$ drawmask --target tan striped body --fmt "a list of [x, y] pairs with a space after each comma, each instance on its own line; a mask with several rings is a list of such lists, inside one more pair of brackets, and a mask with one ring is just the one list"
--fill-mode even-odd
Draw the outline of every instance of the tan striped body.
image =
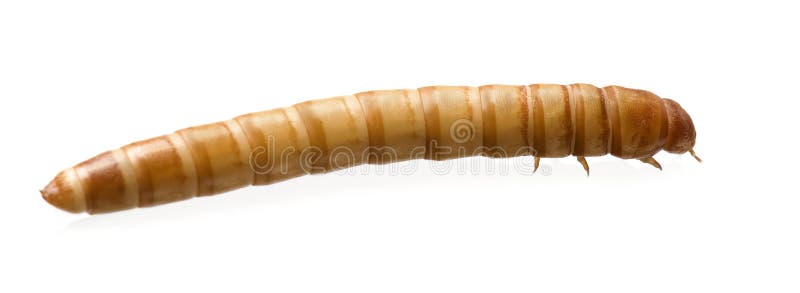
[[694, 128], [688, 115], [673, 101], [660, 98], [650, 92], [614, 86], [599, 88], [584, 84], [563, 85], [535, 84], [528, 86], [491, 85], [477, 87], [445, 86], [426, 87], [415, 90], [385, 90], [304, 102], [290, 107], [242, 115], [231, 120], [179, 130], [175, 133], [134, 143], [102, 154], [61, 172], [41, 193], [49, 203], [67, 211], [97, 213], [157, 205], [198, 196], [211, 195], [246, 186], [267, 184], [311, 173], [322, 173], [366, 163], [386, 163], [419, 158], [440, 160], [477, 155], [504, 157], [527, 155], [549, 158], [573, 155], [579, 158], [609, 154], [622, 158], [648, 159], [662, 149], [676, 153], [688, 152], [694, 144]]

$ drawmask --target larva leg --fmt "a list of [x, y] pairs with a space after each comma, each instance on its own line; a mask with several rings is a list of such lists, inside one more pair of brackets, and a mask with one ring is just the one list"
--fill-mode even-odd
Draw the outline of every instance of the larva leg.
[[581, 156], [577, 156], [577, 161], [580, 162], [586, 172], [587, 176], [589, 176], [589, 168], [588, 163], [585, 158], [586, 157]]
[[643, 158], [639, 159], [640, 161], [648, 164], [651, 165], [660, 170], [662, 170], [662, 168], [660, 164], [652, 157], [646, 157], [648, 158]]

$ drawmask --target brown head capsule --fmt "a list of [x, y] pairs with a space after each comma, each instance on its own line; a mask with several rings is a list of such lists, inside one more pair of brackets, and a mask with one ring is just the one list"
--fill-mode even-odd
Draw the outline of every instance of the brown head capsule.
[[470, 156], [507, 157], [534, 155], [537, 168], [540, 158], [576, 157], [588, 174], [589, 166], [586, 158], [610, 154], [623, 159], [636, 159], [661, 169], [660, 165], [652, 156], [663, 149], [671, 153], [690, 153], [699, 161], [693, 150], [696, 134], [691, 118], [679, 104], [646, 91], [614, 86], [600, 88], [586, 84], [559, 85], [553, 84], [534, 84], [525, 86], [489, 85], [478, 87], [456, 86], [436, 86], [405, 90], [380, 90], [305, 102], [288, 107], [243, 115], [227, 121], [183, 129], [171, 134], [133, 143], [97, 156], [59, 173], [41, 192], [46, 201], [64, 211], [98, 213], [153, 206], [199, 196], [212, 195], [250, 185], [268, 184], [312, 173], [328, 172], [365, 163], [381, 164], [421, 158], [441, 160]]
[[663, 99], [663, 102], [667, 111], [668, 131], [667, 140], [664, 146], [664, 150], [671, 153], [682, 154], [682, 153], [691, 152], [694, 157], [699, 161], [700, 159], [694, 154], [693, 149], [695, 144], [696, 132], [692, 121], [688, 113], [675, 101], [668, 99]]

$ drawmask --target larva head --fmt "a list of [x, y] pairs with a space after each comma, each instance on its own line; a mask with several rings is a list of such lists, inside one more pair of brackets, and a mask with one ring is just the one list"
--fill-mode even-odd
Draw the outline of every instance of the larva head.
[[687, 112], [675, 101], [668, 99], [662, 99], [667, 112], [668, 126], [668, 135], [663, 149], [668, 152], [681, 154], [691, 151], [691, 150], [695, 144], [696, 132], [691, 118]]

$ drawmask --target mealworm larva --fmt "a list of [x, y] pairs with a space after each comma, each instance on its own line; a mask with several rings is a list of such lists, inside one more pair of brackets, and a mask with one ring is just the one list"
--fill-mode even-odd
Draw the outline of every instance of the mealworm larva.
[[183, 129], [170, 134], [137, 142], [98, 155], [58, 174], [40, 193], [47, 202], [65, 211], [74, 212], [102, 213], [158, 205], [199, 196], [212, 195], [250, 185], [264, 185], [308, 174], [329, 172], [365, 163], [381, 164], [420, 158], [442, 160], [477, 155], [492, 157], [534, 156], [536, 168], [540, 158], [555, 158], [575, 155], [588, 174], [589, 167], [585, 157], [609, 154], [624, 159], [637, 159], [661, 169], [660, 165], [652, 156], [662, 149], [671, 153], [690, 153], [699, 161], [693, 150], [696, 134], [691, 118], [679, 104], [646, 91], [614, 86], [600, 88], [586, 84], [559, 85], [551, 84], [534, 84], [529, 86], [487, 85], [478, 87], [456, 86], [435, 86], [404, 90], [380, 90], [305, 102], [288, 107], [242, 115], [231, 120]]

